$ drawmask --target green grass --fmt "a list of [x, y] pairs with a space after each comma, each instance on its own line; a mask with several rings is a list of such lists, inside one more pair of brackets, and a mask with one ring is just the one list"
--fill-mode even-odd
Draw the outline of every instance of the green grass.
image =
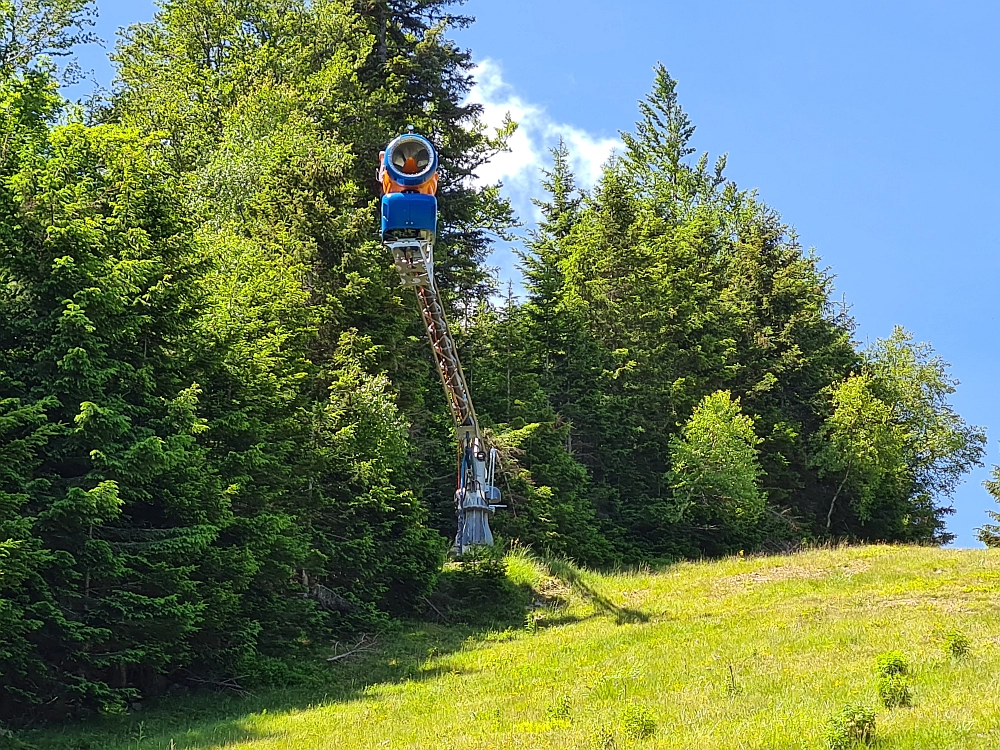
[[[457, 750], [681, 748], [781, 750], [824, 747], [830, 719], [849, 704], [877, 708], [875, 748], [998, 748], [1000, 738], [1000, 552], [875, 546], [811, 551], [794, 555], [679, 564], [654, 572], [597, 576], [564, 563], [544, 565], [519, 552], [507, 568], [511, 591], [533, 591], [531, 614], [517, 613], [495, 628], [448, 623], [411, 625], [383, 639], [374, 653], [330, 665], [328, 681], [310, 690], [264, 692], [244, 699], [215, 695], [168, 699], [125, 717], [23, 737], [40, 748], [140, 750], [157, 748], [343, 750]], [[879, 706], [875, 659], [891, 650], [905, 656], [913, 706], [890, 709]], [[955, 632], [968, 638], [968, 653], [954, 655]]]

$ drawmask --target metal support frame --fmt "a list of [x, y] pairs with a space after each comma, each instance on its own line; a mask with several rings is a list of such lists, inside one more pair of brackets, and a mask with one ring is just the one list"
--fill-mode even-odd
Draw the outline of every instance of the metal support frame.
[[437, 290], [433, 270], [433, 235], [423, 233], [419, 238], [388, 240], [384, 243], [392, 252], [395, 265], [404, 286], [414, 288], [436, 365], [455, 425], [458, 444], [458, 473], [455, 497], [458, 522], [454, 551], [460, 555], [476, 545], [493, 545], [493, 537], [488, 520], [500, 506], [491, 504], [490, 500], [498, 500], [500, 495], [494, 484], [493, 472], [486, 464], [491, 457], [490, 467], [495, 466], [495, 456], [488, 454], [456, 348]]

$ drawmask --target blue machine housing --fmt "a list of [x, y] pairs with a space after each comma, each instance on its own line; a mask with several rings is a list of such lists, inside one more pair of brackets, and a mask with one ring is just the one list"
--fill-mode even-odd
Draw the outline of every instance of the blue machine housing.
[[[415, 188], [427, 182], [438, 169], [439, 160], [436, 150], [429, 140], [422, 136], [412, 133], [407, 133], [398, 137], [389, 144], [384, 153], [384, 167], [393, 181], [405, 188]], [[392, 156], [397, 147], [408, 143], [415, 143], [425, 147], [431, 160], [418, 174], [406, 174], [395, 167], [392, 162]]]
[[432, 235], [436, 234], [437, 214], [437, 201], [435, 196], [417, 193], [391, 193], [383, 196], [381, 206], [382, 220], [381, 229], [383, 237], [392, 232], [399, 231], [412, 232], [419, 235], [420, 232], [428, 232]]

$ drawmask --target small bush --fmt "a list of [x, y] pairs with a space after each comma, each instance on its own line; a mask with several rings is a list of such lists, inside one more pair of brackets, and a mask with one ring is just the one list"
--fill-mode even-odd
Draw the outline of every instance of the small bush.
[[492, 546], [474, 546], [467, 550], [461, 558], [462, 566], [468, 573], [483, 578], [497, 579], [506, 577], [508, 563], [504, 545], [496, 544]]
[[895, 675], [904, 676], [908, 674], [908, 664], [904, 655], [898, 651], [892, 651], [881, 654], [877, 657], [875, 670], [877, 675], [881, 677], [886, 677]]
[[553, 704], [549, 706], [546, 712], [549, 719], [569, 721], [571, 713], [571, 706], [569, 696], [563, 695]]
[[957, 630], [952, 630], [945, 635], [945, 649], [953, 658], [964, 658], [969, 654], [971, 645], [970, 639], [963, 633]]
[[448, 623], [486, 626], [500, 631], [524, 622], [525, 613], [531, 602], [531, 591], [512, 582], [506, 575], [506, 563], [504, 559], [477, 547], [468, 551], [460, 563], [448, 563], [439, 576], [436, 591], [427, 599], [430, 606], [429, 616]]
[[643, 706], [631, 703], [626, 709], [622, 719], [622, 725], [625, 736], [632, 740], [642, 740], [652, 736], [656, 730], [656, 721], [651, 711]]
[[825, 736], [828, 747], [832, 750], [851, 750], [860, 745], [871, 745], [875, 738], [875, 710], [862, 705], [848, 705], [829, 720]]
[[911, 705], [912, 697], [907, 680], [909, 669], [905, 656], [898, 650], [884, 653], [877, 657], [875, 666], [876, 678], [876, 689], [880, 702], [887, 708], [893, 708]]
[[907, 707], [911, 705], [912, 697], [905, 675], [897, 673], [878, 675], [876, 687], [878, 696], [883, 706], [887, 708]]
[[525, 615], [524, 628], [526, 632], [533, 633], [537, 632], [539, 620], [543, 618], [542, 614], [532, 611]]

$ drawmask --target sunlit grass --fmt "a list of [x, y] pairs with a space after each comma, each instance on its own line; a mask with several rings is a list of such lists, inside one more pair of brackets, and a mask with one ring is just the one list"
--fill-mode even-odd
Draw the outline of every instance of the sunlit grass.
[[[823, 748], [827, 720], [849, 702], [878, 707], [876, 730], [879, 748], [989, 748], [1000, 744], [1000, 552], [879, 546], [811, 551], [794, 555], [679, 564], [660, 571], [603, 575], [579, 571], [566, 562], [546, 565], [521, 550], [508, 561], [508, 578], [534, 591], [527, 620], [474, 628], [453, 623], [412, 625], [382, 642], [381, 650], [366, 661], [332, 665], [328, 688], [265, 693], [243, 700], [214, 696], [167, 701], [151, 710], [86, 731], [75, 729], [26, 738], [44, 748], [107, 748], [111, 750], [167, 748], [366, 750], [373, 748], [444, 750], [572, 749], [609, 747], [747, 749]], [[880, 708], [876, 692], [875, 657], [888, 651], [901, 651], [908, 662], [912, 707]], [[956, 632], [968, 637], [969, 652], [960, 658], [948, 650]]]

